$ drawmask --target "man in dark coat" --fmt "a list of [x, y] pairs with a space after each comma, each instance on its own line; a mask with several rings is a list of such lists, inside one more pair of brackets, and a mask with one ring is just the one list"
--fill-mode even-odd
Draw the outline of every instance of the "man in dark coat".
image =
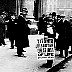
[[63, 30], [63, 26], [64, 24], [62, 19], [61, 19], [56, 26], [56, 32], [59, 34], [58, 39], [56, 45], [56, 49], [59, 50], [60, 48], [60, 55], [58, 56], [62, 57], [63, 55], [63, 47], [64, 49], [63, 45], [64, 47], [63, 42], [63, 33], [64, 35]]
[[25, 17], [26, 15], [22, 13], [23, 14], [18, 17], [18, 18], [16, 30], [16, 40], [17, 52], [18, 56], [21, 56], [23, 51], [23, 48], [28, 47], [29, 47], [29, 43], [28, 39], [29, 29], [26, 23]]
[[57, 24], [59, 25], [58, 28], [59, 28], [58, 31], [59, 35], [57, 45], [60, 50], [60, 55], [62, 58], [63, 54], [63, 50], [65, 50], [65, 57], [69, 56], [68, 55], [69, 42], [69, 35], [68, 37], [69, 33], [69, 23], [66, 19], [63, 24], [63, 20], [62, 20]]
[[69, 46], [71, 46], [71, 51], [68, 53], [71, 53], [72, 55], [72, 20], [68, 21], [70, 22], [69, 34]]
[[44, 18], [45, 20], [45, 15], [43, 13], [42, 17], [39, 18], [38, 30], [40, 31], [40, 34], [45, 33], [45, 25]]
[[5, 36], [4, 38], [5, 34], [5, 27], [3, 18], [0, 18], [0, 45], [3, 45], [1, 44], [6, 45], [4, 40]]
[[[62, 19], [55, 26], [56, 31], [59, 35], [57, 41], [56, 41], [56, 49], [59, 50], [61, 47], [60, 47], [60, 44], [62, 40], [61, 39], [62, 39], [62, 35], [63, 33], [62, 33], [62, 30], [63, 30], [63, 20]], [[60, 40], [61, 40], [61, 41]], [[62, 53], [61, 54], [62, 54]], [[62, 55], [61, 55], [62, 56]]]
[[64, 33], [63, 36], [63, 40], [64, 48], [63, 48], [65, 51], [65, 57], [69, 56], [68, 55], [69, 43], [69, 31], [70, 25], [69, 21], [65, 20], [64, 23], [63, 29]]
[[14, 49], [14, 43], [15, 37], [16, 35], [15, 36], [16, 32], [15, 34], [15, 29], [16, 29], [14, 20], [11, 20], [10, 18], [8, 25], [8, 29], [9, 39], [11, 43], [11, 48], [9, 49]]

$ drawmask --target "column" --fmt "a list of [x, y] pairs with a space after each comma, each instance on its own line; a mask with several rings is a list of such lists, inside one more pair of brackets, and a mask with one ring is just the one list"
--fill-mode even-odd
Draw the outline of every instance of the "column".
[[20, 6], [21, 0], [16, 0], [16, 15], [20, 15]]
[[42, 16], [42, 14], [46, 14], [46, 10], [47, 4], [47, 0], [39, 0], [38, 9], [38, 18]]

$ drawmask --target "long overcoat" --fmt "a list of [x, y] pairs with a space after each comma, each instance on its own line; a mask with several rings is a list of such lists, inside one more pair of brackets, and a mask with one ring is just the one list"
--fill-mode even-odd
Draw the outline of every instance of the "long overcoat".
[[60, 22], [58, 27], [59, 29], [58, 30], [59, 34], [58, 41], [58, 47], [61, 49], [67, 49], [69, 45], [69, 25], [70, 25], [68, 21], [65, 20], [64, 23], [62, 21]]
[[30, 31], [26, 23], [26, 21], [23, 17], [19, 16], [17, 21], [16, 32], [16, 46], [22, 48], [29, 47], [29, 43], [28, 36]]

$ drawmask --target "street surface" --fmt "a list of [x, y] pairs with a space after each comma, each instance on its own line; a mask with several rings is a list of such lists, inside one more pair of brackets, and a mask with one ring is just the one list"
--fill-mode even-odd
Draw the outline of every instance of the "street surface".
[[[30, 47], [24, 48], [25, 51], [26, 49], [26, 53], [23, 54], [27, 57], [20, 57], [16, 56], [17, 54], [17, 48], [15, 47], [14, 49], [10, 49], [10, 43], [9, 39], [5, 39], [5, 43], [8, 45], [2, 46], [4, 45], [0, 46], [0, 72], [44, 72], [48, 71], [48, 68], [41, 68], [39, 67], [43, 65], [42, 64], [46, 63], [46, 60], [37, 60], [37, 51], [35, 47], [37, 42], [36, 39], [39, 37], [35, 36], [29, 36]], [[62, 60], [64, 59], [62, 58], [55, 58], [54, 61], [53, 65], [57, 64], [58, 63]]]
[[58, 72], [72, 72], [72, 55], [71, 58], [67, 60], [67, 61], [61, 68]]

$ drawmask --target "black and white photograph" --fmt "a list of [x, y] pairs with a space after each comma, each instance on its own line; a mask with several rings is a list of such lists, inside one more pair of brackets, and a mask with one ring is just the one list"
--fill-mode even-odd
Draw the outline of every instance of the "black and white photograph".
[[0, 0], [0, 72], [72, 72], [72, 29], [72, 0]]

